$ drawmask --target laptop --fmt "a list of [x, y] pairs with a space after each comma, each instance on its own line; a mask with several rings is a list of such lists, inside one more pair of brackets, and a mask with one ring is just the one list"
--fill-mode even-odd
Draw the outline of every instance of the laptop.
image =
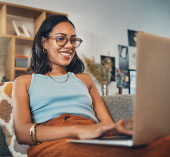
[[136, 87], [135, 102], [133, 106], [134, 116], [134, 121], [133, 125], [134, 131], [132, 138], [128, 138], [102, 139], [78, 140], [70, 140], [69, 142], [75, 143], [98, 144], [106, 145], [123, 146], [138, 146], [148, 144], [162, 137], [170, 134], [170, 39], [147, 33], [139, 32], [137, 38], [137, 70]]

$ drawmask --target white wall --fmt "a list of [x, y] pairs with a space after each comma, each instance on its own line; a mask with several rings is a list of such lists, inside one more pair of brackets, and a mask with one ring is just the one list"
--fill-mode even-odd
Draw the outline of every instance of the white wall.
[[[100, 62], [100, 54], [107, 55], [110, 51], [110, 55], [116, 57], [116, 67], [118, 67], [118, 50], [117, 45], [119, 44], [128, 45], [127, 34], [127, 29], [138, 30], [156, 34], [161, 35], [166, 37], [170, 37], [170, 0], [28, 0], [1, 0], [1, 1], [13, 3], [39, 8], [56, 11], [60, 12], [67, 13], [75, 25], [77, 30], [77, 34], [83, 39], [83, 43], [78, 50], [80, 57], [83, 53], [88, 56], [95, 56], [96, 61]], [[115, 82], [113, 82], [110, 87], [110, 94], [117, 92]], [[96, 86], [100, 89], [98, 85]]]

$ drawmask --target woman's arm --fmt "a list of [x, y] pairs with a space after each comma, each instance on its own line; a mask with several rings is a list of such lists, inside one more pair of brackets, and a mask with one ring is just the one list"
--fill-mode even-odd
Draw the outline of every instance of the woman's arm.
[[89, 74], [84, 73], [82, 74], [78, 74], [77, 77], [86, 85], [89, 90], [89, 92], [92, 98], [93, 102], [94, 109], [96, 116], [100, 123], [105, 124], [114, 124], [114, 128], [110, 131], [113, 132], [116, 134], [118, 133], [129, 134], [131, 135], [132, 133], [133, 132], [129, 130], [128, 127], [123, 127], [124, 123], [124, 120], [122, 119], [115, 123], [112, 119], [108, 111], [106, 106], [103, 101], [102, 98], [99, 93], [96, 87], [94, 82], [90, 76]]
[[114, 123], [114, 122], [110, 115], [106, 106], [103, 101], [103, 100], [98, 91], [93, 80], [90, 78], [91, 81], [90, 92], [93, 102], [94, 108], [94, 110], [99, 121], [101, 122]]

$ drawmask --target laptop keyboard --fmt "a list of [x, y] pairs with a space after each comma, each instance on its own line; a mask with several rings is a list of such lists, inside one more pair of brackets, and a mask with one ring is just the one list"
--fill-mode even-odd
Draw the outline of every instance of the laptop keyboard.
[[103, 140], [107, 140], [120, 139], [132, 139], [132, 135], [120, 135], [116, 136], [110, 136], [104, 137], [104, 136], [99, 139]]

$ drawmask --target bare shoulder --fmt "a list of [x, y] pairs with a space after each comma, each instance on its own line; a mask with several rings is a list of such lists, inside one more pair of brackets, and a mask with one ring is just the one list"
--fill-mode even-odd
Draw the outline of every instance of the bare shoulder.
[[93, 79], [91, 77], [88, 73], [82, 73], [78, 74], [75, 74], [77, 78], [79, 78], [89, 89], [93, 83]]
[[18, 77], [14, 80], [14, 85], [16, 86], [20, 86], [27, 87], [28, 90], [32, 77], [32, 75], [22, 75]]
[[26, 83], [30, 81], [31, 81], [32, 75], [22, 75], [18, 77], [13, 81], [16, 83]]
[[78, 73], [80, 74], [75, 74], [78, 78], [91, 79], [91, 76], [87, 73]]
[[93, 81], [93, 80], [89, 74], [87, 73], [79, 73], [81, 74], [76, 74], [76, 76], [80, 79], [88, 81], [91, 81], [89, 82]]

